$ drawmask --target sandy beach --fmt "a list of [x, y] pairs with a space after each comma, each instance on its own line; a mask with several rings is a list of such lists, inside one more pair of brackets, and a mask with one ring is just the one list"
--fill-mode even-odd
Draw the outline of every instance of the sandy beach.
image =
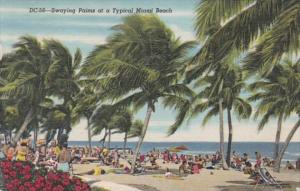
[[[108, 173], [99, 176], [85, 175], [86, 177], [94, 179], [101, 181], [109, 181], [122, 184], [128, 185], [147, 191], [180, 191], [184, 190], [193, 191], [199, 191], [203, 190], [208, 191], [242, 191], [253, 190], [254, 186], [253, 183], [255, 182], [251, 179], [249, 179], [249, 175], [243, 173], [239, 171], [233, 170], [213, 170], [201, 169], [200, 174], [190, 175], [179, 180], [175, 179], [169, 179], [164, 177], [164, 174], [160, 172], [157, 173], [153, 172], [149, 172], [152, 174], [149, 174], [134, 176], [126, 174], [122, 174]], [[270, 171], [271, 173], [276, 179], [285, 183], [284, 188], [285, 191], [294, 191], [296, 187], [300, 187], [300, 172], [292, 170], [282, 170], [281, 174]], [[96, 165], [94, 162], [89, 164], [74, 164], [74, 174], [83, 173], [93, 169]], [[178, 165], [172, 164], [162, 164], [161, 161], [158, 161], [160, 165], [163, 172], [168, 167], [171, 171], [176, 172], [178, 169]], [[108, 172], [111, 168], [107, 166], [104, 166], [100, 168], [104, 168]], [[275, 188], [270, 187], [269, 189], [268, 187], [264, 190], [274, 190]]]

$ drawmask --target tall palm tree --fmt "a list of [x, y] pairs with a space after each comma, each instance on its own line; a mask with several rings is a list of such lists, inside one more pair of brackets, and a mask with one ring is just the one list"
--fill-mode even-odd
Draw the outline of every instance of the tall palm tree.
[[251, 84], [250, 89], [256, 92], [248, 99], [251, 101], [259, 101], [256, 112], [254, 117], [258, 119], [258, 116], [262, 115], [262, 119], [260, 121], [257, 128], [261, 131], [268, 122], [271, 117], [277, 117], [277, 128], [274, 145], [274, 152], [273, 156], [274, 160], [278, 157], [279, 148], [282, 125], [284, 117], [287, 111], [287, 104], [289, 100], [289, 96], [290, 92], [286, 88], [286, 84], [281, 83], [282, 77], [287, 74], [283, 74], [286, 72], [283, 66], [276, 66], [269, 75], [262, 79]]
[[82, 88], [81, 90], [76, 96], [74, 100], [76, 104], [72, 111], [72, 117], [73, 123], [78, 123], [81, 117], [85, 117], [87, 121], [88, 138], [89, 148], [89, 155], [91, 155], [92, 147], [92, 120], [92, 115], [96, 105], [98, 97], [94, 90], [93, 86], [89, 83], [87, 83], [83, 80], [79, 82]]
[[[205, 40], [204, 44], [195, 57], [194, 64], [191, 68], [193, 75], [191, 78], [196, 78], [200, 74], [202, 69], [218, 62], [230, 55], [229, 53], [234, 49], [245, 51], [249, 50], [249, 47], [253, 46], [255, 47], [246, 58], [246, 67], [251, 71], [258, 71], [265, 75], [269, 73], [274, 66], [279, 63], [280, 59], [284, 53], [288, 53], [297, 52], [299, 48], [300, 22], [300, 3], [296, 0], [269, 0], [261, 1], [249, 0], [239, 1], [231, 0], [227, 1], [219, 0], [212, 1], [208, 0], [202, 0], [198, 5], [196, 11], [196, 17], [195, 28], [199, 39]], [[213, 28], [216, 24], [222, 26], [214, 34], [207, 37], [207, 32]]]
[[[190, 95], [193, 93], [185, 85], [178, 83], [178, 76], [186, 59], [185, 54], [194, 44], [194, 42], [181, 43], [180, 40], [175, 38], [173, 32], [157, 17], [153, 15], [143, 16], [139, 15], [124, 17], [122, 24], [112, 27], [115, 31], [108, 39], [108, 45], [97, 47], [90, 55], [87, 62], [87, 73], [94, 74], [94, 76], [101, 76], [100, 80], [106, 90], [111, 92], [109, 97], [119, 100], [115, 103], [115, 107], [132, 105], [136, 108], [140, 108], [146, 105], [147, 109], [141, 136], [140, 136], [136, 147], [134, 159], [132, 164], [135, 164], [137, 156], [139, 152], [148, 128], [148, 126], [152, 113], [155, 112], [155, 106], [159, 98], [169, 97], [173, 96], [174, 99], [180, 100], [180, 95]], [[132, 165], [132, 172], [134, 172], [134, 165]]]
[[282, 121], [290, 116], [294, 112], [299, 113], [299, 94], [300, 96], [299, 88], [300, 80], [299, 76], [300, 68], [300, 61], [294, 63], [290, 61], [285, 60], [283, 64], [275, 66], [271, 73], [260, 81], [256, 82], [251, 85], [251, 88], [258, 91], [253, 95], [249, 99], [253, 101], [259, 101], [258, 108], [256, 113], [256, 117], [260, 115], [264, 115], [263, 116], [259, 124], [259, 129], [262, 129], [271, 117], [278, 117], [278, 125], [276, 135], [274, 151], [274, 156], [276, 163], [275, 168], [274, 166], [275, 171], [279, 171], [280, 167], [281, 160], [286, 149], [289, 143], [300, 124], [299, 120], [295, 125], [288, 136], [282, 148], [279, 147], [281, 127], [282, 125]]
[[30, 123], [34, 118], [36, 113], [38, 113], [39, 104], [43, 101], [47, 94], [47, 77], [51, 63], [50, 56], [49, 52], [43, 46], [42, 42], [38, 41], [35, 37], [29, 36], [21, 36], [18, 42], [14, 44], [15, 50], [8, 55], [3, 57], [2, 62], [4, 62], [7, 67], [7, 82], [4, 87], [0, 88], [0, 93], [13, 97], [22, 97], [26, 96], [29, 101], [28, 107], [25, 112], [27, 113], [21, 126], [13, 139], [13, 142], [17, 142]]
[[79, 93], [80, 89], [78, 82], [80, 77], [79, 72], [82, 57], [80, 49], [76, 49], [73, 57], [70, 52], [67, 47], [66, 47], [60, 42], [56, 40], [51, 39], [45, 41], [46, 47], [51, 53], [51, 59], [52, 63], [50, 67], [50, 71], [48, 77], [48, 83], [51, 88], [51, 95], [57, 96], [63, 99], [62, 105], [64, 109], [64, 113], [66, 114], [66, 118], [65, 122], [61, 127], [57, 135], [58, 141], [65, 129], [67, 133], [71, 131], [71, 124], [72, 120], [71, 116], [72, 114], [72, 110], [75, 106], [75, 96]]
[[[180, 111], [177, 116], [176, 121], [171, 127], [169, 133], [171, 134], [175, 132], [186, 119], [190, 119], [195, 117], [207, 110], [208, 110], [203, 120], [202, 125], [204, 125], [214, 116], [219, 114], [220, 126], [220, 149], [223, 156], [225, 156], [224, 148], [223, 121], [223, 110], [226, 109], [227, 111], [229, 133], [228, 138], [227, 154], [226, 161], [227, 165], [231, 164], [230, 163], [230, 158], [232, 141], [233, 129], [232, 121], [231, 117], [232, 113], [232, 110], [237, 114], [238, 118], [249, 118], [251, 114], [251, 105], [242, 98], [240, 94], [245, 85], [243, 76], [240, 67], [232, 63], [230, 64], [224, 64], [217, 68], [212, 72], [200, 78], [196, 81], [194, 85], [196, 89], [199, 89], [199, 93], [189, 102], [184, 105], [178, 106]], [[224, 169], [228, 169], [225, 163], [223, 159]], [[172, 106], [171, 102], [167, 105]]]

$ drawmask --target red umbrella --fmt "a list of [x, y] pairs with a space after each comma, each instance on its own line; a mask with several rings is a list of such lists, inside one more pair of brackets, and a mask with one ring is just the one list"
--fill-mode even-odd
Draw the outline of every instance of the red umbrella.
[[179, 146], [175, 147], [175, 149], [180, 150], [190, 150], [184, 145]]

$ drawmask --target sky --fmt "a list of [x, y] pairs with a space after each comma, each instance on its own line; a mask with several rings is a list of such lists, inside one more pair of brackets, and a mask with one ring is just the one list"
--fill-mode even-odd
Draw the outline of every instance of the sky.
[[[133, 9], [134, 11], [138, 8], [156, 10], [156, 8], [168, 10], [166, 13], [158, 13], [159, 17], [174, 31], [175, 35], [183, 40], [195, 40], [194, 25], [194, 9], [199, 0], [189, 0], [185, 1], [179, 0], [92, 0], [85, 1], [77, 0], [9, 0], [0, 0], [0, 56], [12, 50], [12, 45], [17, 41], [20, 36], [28, 34], [36, 36], [40, 39], [47, 38], [53, 38], [61, 41], [73, 52], [80, 47], [84, 57], [97, 45], [105, 43], [106, 39], [112, 32], [111, 27], [122, 22], [122, 17], [132, 13], [127, 13], [117, 14], [116, 9], [124, 11]], [[204, 114], [203, 113], [188, 123], [185, 123], [174, 135], [167, 137], [166, 134], [168, 128], [174, 121], [177, 112], [171, 110], [165, 109], [158, 102], [156, 111], [152, 116], [150, 121], [149, 130], [146, 135], [145, 141], [219, 141], [219, 124], [218, 117], [213, 117], [209, 123], [204, 127], [201, 126]], [[274, 141], [276, 130], [276, 119], [272, 119], [262, 131], [258, 132], [257, 127], [257, 120], [252, 119], [239, 121], [234, 115], [233, 120], [234, 134], [233, 141]], [[70, 140], [87, 140], [86, 120], [82, 119], [79, 124], [75, 125], [70, 135]], [[293, 115], [283, 123], [282, 140], [285, 138], [297, 119], [297, 115]], [[135, 119], [143, 119], [147, 110], [144, 108], [135, 115]], [[122, 134], [112, 136], [112, 141], [120, 141], [124, 138]], [[298, 131], [294, 136], [293, 141], [300, 141], [300, 132]], [[102, 135], [93, 137], [93, 140], [99, 140]], [[225, 125], [225, 137], [227, 137], [227, 125]], [[89, 12], [92, 8], [96, 12]], [[226, 113], [224, 117], [226, 123]]]

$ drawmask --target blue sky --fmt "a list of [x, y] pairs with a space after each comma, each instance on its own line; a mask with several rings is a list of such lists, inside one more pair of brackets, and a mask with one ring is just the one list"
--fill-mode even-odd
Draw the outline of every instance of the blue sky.
[[[147, 9], [151, 8], [172, 9], [172, 13], [163, 13], [159, 14], [160, 18], [173, 30], [176, 36], [180, 36], [182, 40], [195, 40], [193, 22], [195, 5], [199, 2], [196, 0], [189, 0], [185, 1], [179, 0], [93, 0], [86, 1], [78, 0], [25, 0], [0, 0], [1, 4], [0, 11], [0, 40], [1, 46], [0, 55], [12, 49], [12, 44], [16, 42], [19, 36], [27, 34], [33, 35], [39, 38], [54, 38], [62, 41], [72, 52], [79, 47], [85, 57], [92, 50], [95, 45], [105, 43], [105, 40], [111, 33], [110, 27], [119, 23], [124, 15], [117, 15], [113, 13], [78, 13], [78, 8], [99, 9], [105, 9], [122, 8], [143, 8]], [[218, 118], [216, 117], [209, 122], [206, 127], [201, 127], [203, 114], [196, 118], [188, 124], [183, 125], [181, 129], [174, 135], [166, 138], [165, 133], [174, 120], [175, 112], [165, 109], [158, 104], [157, 110], [152, 116], [149, 131], [145, 140], [152, 141], [218, 141]], [[272, 141], [275, 135], [276, 121], [272, 119], [263, 132], [257, 133], [257, 123], [252, 120], [238, 121], [234, 119], [235, 134], [234, 141]], [[82, 120], [79, 124], [75, 126], [71, 136], [71, 140], [87, 140], [81, 135], [86, 134], [85, 126], [87, 121]], [[76, 14], [70, 13], [65, 14], [59, 13], [29, 13], [30, 8], [63, 9], [76, 9]], [[296, 123], [296, 118], [291, 116], [291, 119], [285, 122], [283, 133], [284, 138], [295, 121]], [[136, 116], [136, 118], [143, 119], [146, 109], [142, 109]], [[294, 141], [300, 141], [300, 133], [295, 135]], [[115, 135], [112, 140], [120, 140], [122, 135]]]

